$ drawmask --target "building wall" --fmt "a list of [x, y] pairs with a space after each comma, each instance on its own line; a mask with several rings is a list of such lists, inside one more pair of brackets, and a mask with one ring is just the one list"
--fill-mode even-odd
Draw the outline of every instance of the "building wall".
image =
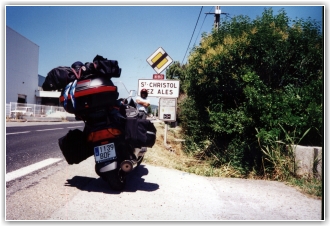
[[6, 103], [13, 102], [17, 102], [19, 94], [26, 95], [26, 102], [32, 104], [36, 103], [35, 90], [39, 89], [38, 88], [38, 73], [39, 51], [39, 46], [29, 40], [12, 29], [6, 25]]

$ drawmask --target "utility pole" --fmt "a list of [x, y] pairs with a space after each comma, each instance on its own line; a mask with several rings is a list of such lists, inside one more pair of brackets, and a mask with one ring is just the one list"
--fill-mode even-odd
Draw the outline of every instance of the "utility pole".
[[221, 13], [222, 14], [228, 15], [228, 13], [222, 13], [220, 7], [221, 6], [215, 6], [215, 12], [213, 13], [204, 13], [207, 14], [214, 14], [214, 29], [217, 30], [219, 29], [220, 17]]
[[217, 31], [219, 27], [220, 18], [221, 10], [220, 11], [220, 6], [215, 6], [215, 11], [214, 16], [215, 14], [214, 21], [214, 27]]

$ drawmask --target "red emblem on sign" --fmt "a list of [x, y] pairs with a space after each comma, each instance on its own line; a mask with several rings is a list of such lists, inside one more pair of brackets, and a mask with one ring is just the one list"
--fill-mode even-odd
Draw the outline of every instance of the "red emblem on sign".
[[153, 74], [153, 79], [165, 80], [164, 79], [164, 74]]

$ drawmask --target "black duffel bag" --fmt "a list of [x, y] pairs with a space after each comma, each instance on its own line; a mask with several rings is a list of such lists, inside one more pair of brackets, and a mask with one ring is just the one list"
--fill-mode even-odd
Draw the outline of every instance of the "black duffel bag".
[[60, 138], [59, 137], [58, 143], [63, 155], [68, 163], [68, 164], [72, 165], [73, 164], [77, 164], [81, 162], [94, 154], [92, 150], [93, 149], [88, 148], [87, 142], [86, 141], [86, 137], [82, 131], [78, 129], [73, 129], [75, 130], [69, 130], [69, 132], [64, 136]]
[[111, 77], [118, 78], [119, 78], [121, 74], [121, 68], [119, 68], [118, 63], [118, 61], [114, 60], [109, 60], [99, 55], [95, 55], [97, 56], [93, 59], [93, 63], [95, 64], [95, 70], [96, 72], [99, 76], [113, 78]]
[[149, 120], [137, 118], [135, 117], [127, 117], [126, 119], [125, 132], [125, 140], [129, 143], [134, 147], [137, 148], [146, 147], [150, 147], [150, 148], [155, 144], [156, 138], [156, 133], [157, 131], [154, 125]]
[[72, 68], [63, 66], [61, 66], [59, 67], [54, 68], [50, 71], [49, 71], [42, 86], [43, 90], [45, 91], [49, 91], [60, 90], [64, 88], [67, 84], [75, 80], [76, 78], [76, 76], [73, 71]]

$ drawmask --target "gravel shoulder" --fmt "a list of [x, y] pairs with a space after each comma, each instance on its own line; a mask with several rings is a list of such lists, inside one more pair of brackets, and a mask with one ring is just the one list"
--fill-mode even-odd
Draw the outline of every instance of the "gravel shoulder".
[[115, 192], [109, 189], [108, 185], [94, 173], [94, 159], [91, 157], [77, 165], [69, 165], [62, 163], [62, 169], [49, 176], [45, 177], [21, 190], [14, 192], [6, 197], [6, 220], [47, 220], [56, 221], [60, 220], [109, 221], [226, 221], [249, 220], [286, 221], [322, 221], [322, 204], [321, 200], [314, 199], [303, 195], [295, 189], [279, 182], [226, 178], [211, 178], [199, 176], [172, 169], [144, 164], [134, 170], [127, 180], [126, 189], [122, 192]]

